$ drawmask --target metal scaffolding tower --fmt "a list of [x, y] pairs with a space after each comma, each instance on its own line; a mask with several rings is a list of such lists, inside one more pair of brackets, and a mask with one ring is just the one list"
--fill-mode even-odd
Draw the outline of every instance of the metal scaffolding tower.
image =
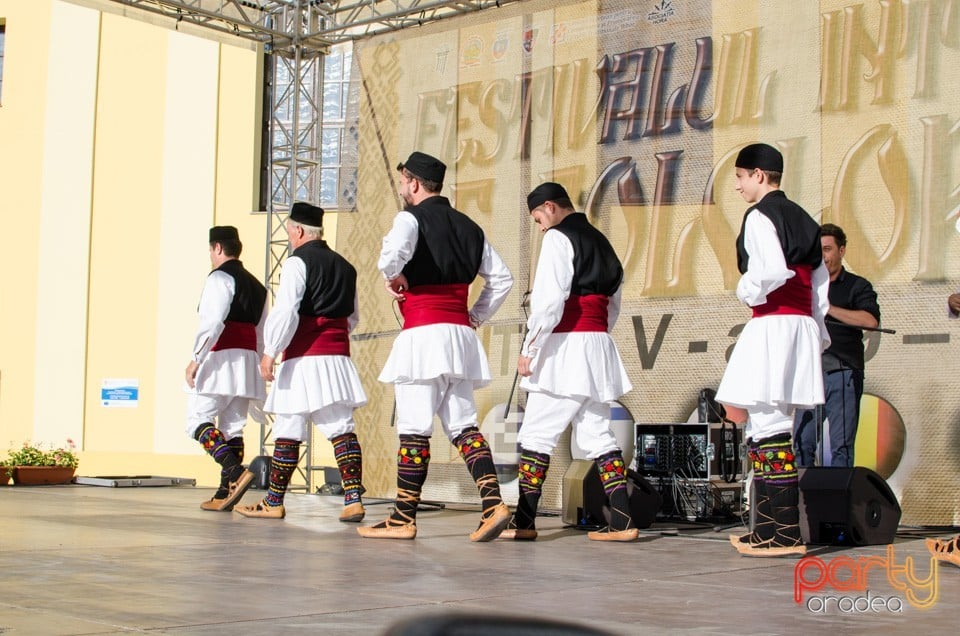
[[427, 24], [438, 20], [493, 7], [507, 6], [523, 0], [149, 0], [106, 0], [169, 17], [178, 22], [186, 22], [257, 41], [279, 49], [300, 45], [320, 49], [335, 43], [360, 39], [377, 34]]

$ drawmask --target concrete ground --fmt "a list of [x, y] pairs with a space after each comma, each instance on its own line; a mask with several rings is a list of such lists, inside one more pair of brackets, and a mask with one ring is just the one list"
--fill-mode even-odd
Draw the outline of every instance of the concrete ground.
[[[807, 588], [825, 582], [820, 590], [805, 590], [801, 603], [795, 602], [795, 560], [743, 558], [729, 545], [726, 531], [658, 522], [630, 545], [589, 542], [582, 531], [564, 527], [557, 516], [541, 518], [539, 541], [471, 544], [466, 537], [477, 526], [478, 512], [464, 509], [423, 510], [418, 517], [419, 535], [413, 542], [360, 539], [352, 525], [338, 523], [339, 498], [290, 493], [287, 520], [270, 521], [199, 510], [198, 504], [212, 495], [212, 489], [186, 487], [118, 488], [73, 485], [0, 488], [0, 634], [61, 635], [147, 633], [174, 634], [384, 634], [391, 625], [414, 618], [465, 614], [552, 619], [616, 634], [808, 634], [816, 632], [954, 634], [957, 628], [960, 568], [944, 564], [932, 572], [922, 532], [901, 529], [891, 551], [885, 545], [850, 548], [822, 547], [812, 552], [822, 560], [803, 562]], [[367, 523], [387, 515], [389, 504], [369, 505]], [[482, 633], [474, 620], [456, 634]], [[251, 490], [243, 500], [252, 504], [262, 494]], [[501, 627], [495, 632], [506, 635], [520, 631]]]

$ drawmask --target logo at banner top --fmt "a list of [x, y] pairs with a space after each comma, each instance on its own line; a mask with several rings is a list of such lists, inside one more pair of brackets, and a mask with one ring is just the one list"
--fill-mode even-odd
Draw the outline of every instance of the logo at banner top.
[[538, 30], [531, 27], [526, 27], [523, 32], [523, 38], [522, 45], [523, 51], [527, 54], [532, 53], [533, 47], [537, 36]]
[[468, 38], [465, 43], [462, 51], [461, 66], [466, 67], [478, 66], [481, 62], [481, 56], [484, 48], [483, 41], [479, 36], [474, 35]]
[[508, 51], [510, 43], [510, 36], [506, 33], [501, 33], [497, 35], [491, 49], [491, 55], [494, 62], [498, 62], [502, 60]]

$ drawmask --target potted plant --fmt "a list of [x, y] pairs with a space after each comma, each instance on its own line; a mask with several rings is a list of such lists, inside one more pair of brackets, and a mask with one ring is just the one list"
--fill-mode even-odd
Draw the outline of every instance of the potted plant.
[[0, 460], [0, 486], [7, 485], [12, 475], [12, 468], [8, 464], [8, 460], [4, 459], [5, 460]]
[[79, 463], [79, 459], [74, 450], [75, 446], [72, 440], [67, 440], [69, 446], [45, 450], [38, 445], [27, 441], [18, 449], [9, 451], [9, 457], [6, 461], [13, 469], [13, 482], [18, 485], [61, 484], [70, 482]]

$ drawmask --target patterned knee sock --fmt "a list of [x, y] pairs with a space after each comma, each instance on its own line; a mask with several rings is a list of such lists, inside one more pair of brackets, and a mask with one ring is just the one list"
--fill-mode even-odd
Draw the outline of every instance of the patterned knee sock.
[[477, 486], [481, 497], [484, 514], [502, 502], [495, 466], [490, 448], [484, 437], [476, 427], [468, 427], [452, 442], [457, 448]]
[[749, 539], [751, 543], [756, 544], [768, 542], [772, 539], [775, 533], [775, 526], [770, 504], [769, 494], [767, 491], [764, 464], [760, 454], [759, 444], [750, 441], [748, 449], [748, 454], [753, 467], [753, 499], [750, 504], [753, 509], [753, 522]]
[[242, 435], [228, 440], [227, 443], [237, 458], [239, 463], [243, 463], [245, 452], [244, 439]]
[[789, 434], [783, 434], [762, 441], [759, 445], [759, 453], [763, 463], [765, 484], [775, 531], [771, 543], [772, 547], [795, 546], [802, 544], [799, 525], [799, 498], [798, 475], [794, 453]]
[[519, 464], [519, 498], [518, 503], [511, 527], [522, 529], [535, 529], [535, 521], [538, 504], [550, 462], [550, 455], [522, 449]]
[[220, 466], [226, 477], [228, 482], [236, 481], [243, 472], [243, 468], [233, 451], [221, 432], [211, 423], [206, 423], [199, 426], [196, 430], [194, 436], [202, 445], [204, 449]]
[[620, 450], [615, 450], [595, 459], [596, 464], [605, 493], [609, 501], [611, 509], [610, 530], [619, 531], [633, 527], [633, 522], [629, 510], [629, 501], [627, 492], [626, 467]]
[[[241, 465], [243, 463], [244, 453], [244, 440], [242, 436], [238, 436], [226, 441], [228, 445]], [[229, 493], [229, 478], [227, 470], [221, 468], [221, 479], [219, 488], [214, 498], [226, 498]]]
[[415, 523], [416, 515], [421, 496], [422, 488], [427, 476], [430, 456], [430, 441], [428, 437], [419, 435], [399, 435], [400, 443], [397, 462], [397, 497], [394, 510], [385, 522], [381, 522], [373, 527], [384, 527], [388, 525], [407, 524]]
[[331, 440], [334, 448], [335, 457], [340, 471], [344, 495], [344, 504], [348, 505], [359, 502], [363, 491], [362, 480], [362, 450], [356, 435], [352, 433], [347, 433]]
[[279, 506], [283, 504], [284, 497], [291, 477], [299, 461], [299, 449], [301, 442], [297, 440], [279, 438], [275, 440], [274, 452], [271, 464], [268, 491], [263, 501], [270, 506]]

